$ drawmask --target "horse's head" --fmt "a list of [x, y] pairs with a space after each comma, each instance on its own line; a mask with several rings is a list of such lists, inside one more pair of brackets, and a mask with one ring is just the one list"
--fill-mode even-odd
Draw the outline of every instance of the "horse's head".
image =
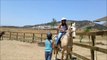
[[67, 32], [66, 30], [67, 35], [71, 36], [73, 31], [72, 30], [71, 26], [69, 26]]
[[76, 27], [74, 26], [76, 26], [75, 22], [73, 23], [71, 23], [71, 28], [73, 32], [72, 33], [73, 38], [77, 37], [76, 36]]
[[72, 23], [71, 24], [68, 28], [67, 33], [71, 36], [75, 37], [76, 34], [75, 33], [76, 28], [75, 27], [75, 23], [76, 22]]

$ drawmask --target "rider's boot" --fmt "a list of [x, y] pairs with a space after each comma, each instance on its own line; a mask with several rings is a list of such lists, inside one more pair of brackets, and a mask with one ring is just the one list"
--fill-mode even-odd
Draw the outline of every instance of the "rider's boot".
[[59, 44], [58, 47], [60, 51], [61, 53], [62, 51], [61, 44]]

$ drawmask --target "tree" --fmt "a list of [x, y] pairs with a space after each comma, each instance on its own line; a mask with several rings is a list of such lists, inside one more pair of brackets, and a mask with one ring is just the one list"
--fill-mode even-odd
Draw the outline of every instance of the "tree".
[[89, 26], [85, 28], [87, 29], [83, 30], [86, 32], [90, 32], [92, 28], [93, 27]]
[[53, 18], [52, 22], [51, 23], [52, 28], [54, 28], [55, 25], [56, 27], [57, 21]]

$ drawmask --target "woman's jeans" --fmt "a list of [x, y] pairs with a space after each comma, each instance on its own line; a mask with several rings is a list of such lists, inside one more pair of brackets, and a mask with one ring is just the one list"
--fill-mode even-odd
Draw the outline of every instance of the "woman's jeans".
[[51, 60], [52, 54], [52, 52], [46, 52], [45, 50], [45, 60]]
[[66, 33], [64, 32], [59, 32], [59, 33], [56, 40], [56, 44], [57, 46], [60, 42], [61, 37]]

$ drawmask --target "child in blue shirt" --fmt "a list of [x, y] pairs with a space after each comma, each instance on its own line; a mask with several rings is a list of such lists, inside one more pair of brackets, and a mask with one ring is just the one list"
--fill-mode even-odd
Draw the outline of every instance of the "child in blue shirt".
[[52, 48], [53, 50], [52, 45], [52, 35], [49, 31], [47, 34], [47, 38], [45, 42], [45, 60], [51, 60], [52, 54]]

